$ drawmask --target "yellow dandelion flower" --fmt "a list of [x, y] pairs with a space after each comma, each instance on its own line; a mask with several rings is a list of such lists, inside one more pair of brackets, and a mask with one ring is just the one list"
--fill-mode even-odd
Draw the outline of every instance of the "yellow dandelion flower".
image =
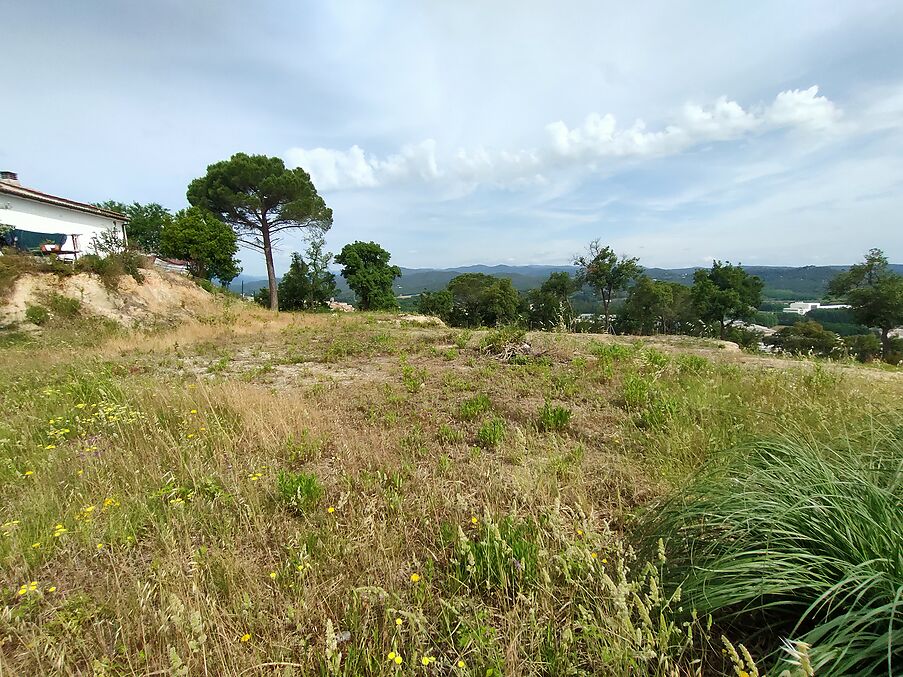
[[335, 508], [333, 506], [329, 506], [327, 510], [328, 513], [331, 514], [335, 512]]
[[57, 589], [57, 587], [55, 586], [51, 586], [47, 588], [47, 592], [52, 593], [56, 591]]
[[245, 633], [240, 639], [240, 641], [244, 643], [249, 641], [251, 638], [251, 634], [249, 633]]
[[427, 666], [428, 666], [436, 661], [435, 657], [429, 656], [423, 656], [421, 660], [422, 665]]
[[190, 433], [187, 435], [187, 439], [192, 439], [196, 436], [195, 435], [194, 433]]
[[419, 574], [417, 573], [412, 573], [410, 577], [411, 582], [415, 583], [419, 582], [421, 578]]
[[86, 404], [84, 403], [79, 403], [75, 405], [77, 409], [84, 409], [86, 406]]
[[744, 670], [740, 670], [738, 676], [739, 677], [750, 677], [749, 673], [748, 672]]
[[31, 547], [36, 549], [41, 547], [41, 543], [39, 542], [34, 542]]
[[476, 516], [472, 516], [471, 519], [471, 523], [475, 525], [478, 523], [478, 519]]
[[79, 476], [82, 476], [84, 472], [84, 470], [83, 469], [79, 469], [76, 474]]
[[26, 586], [21, 586], [17, 593], [18, 597], [19, 596], [26, 594], [27, 590]]
[[603, 564], [607, 564], [608, 562], [607, 558], [604, 558], [601, 560]]
[[29, 591], [36, 591], [38, 587], [38, 582], [36, 581], [31, 581], [28, 587]]
[[403, 661], [402, 656], [400, 655], [396, 655], [394, 659], [394, 663], [397, 665], [401, 665]]
[[45, 446], [46, 451], [47, 450], [51, 450], [56, 448], [56, 445], [52, 444], [49, 444]]
[[466, 666], [465, 662], [463, 660], [459, 660], [457, 663], [457, 667], [461, 669], [465, 668]]
[[576, 532], [578, 536], [582, 536], [584, 534], [583, 530], [578, 528]]
[[277, 578], [277, 573], [274, 571], [269, 573], [269, 577], [274, 580]]
[[197, 410], [196, 409], [192, 409], [191, 411], [190, 409], [190, 414], [195, 415], [193, 414], [197, 414]]
[[400, 618], [396, 618], [395, 621], [396, 626], [401, 626], [403, 623], [402, 619]]
[[393, 651], [391, 651], [388, 653], [387, 660], [391, 661], [395, 659], [396, 653]]
[[102, 543], [97, 543], [96, 547], [99, 551], [100, 550], [104, 548], [104, 544]]
[[34, 474], [34, 471], [32, 470], [27, 470], [23, 473], [25, 477], [26, 477], [30, 476]]
[[590, 554], [592, 559], [597, 559], [597, 553], [594, 552]]

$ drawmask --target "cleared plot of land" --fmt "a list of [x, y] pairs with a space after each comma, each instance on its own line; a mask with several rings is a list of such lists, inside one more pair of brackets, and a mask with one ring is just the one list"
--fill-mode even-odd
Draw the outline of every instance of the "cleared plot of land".
[[150, 334], [113, 332], [100, 340], [88, 324], [17, 339], [0, 352], [0, 523], [0, 667], [8, 674], [463, 674], [690, 674], [701, 660], [710, 671], [729, 670], [719, 650], [707, 650], [697, 627], [683, 626], [678, 602], [655, 597], [663, 582], [631, 554], [627, 531], [637, 511], [681, 484], [716, 451], [755, 438], [803, 430], [809, 438], [830, 440], [892, 420], [903, 401], [901, 373], [750, 357], [713, 342], [687, 340], [621, 341], [603, 337], [535, 334], [516, 358], [507, 362], [480, 348], [487, 334], [405, 324], [381, 315], [268, 315], [241, 306], [198, 322]]

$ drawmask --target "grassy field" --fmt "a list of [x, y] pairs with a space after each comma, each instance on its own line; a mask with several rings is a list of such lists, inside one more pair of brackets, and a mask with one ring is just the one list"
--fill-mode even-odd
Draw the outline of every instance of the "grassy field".
[[[507, 337], [406, 323], [390, 315], [271, 315], [238, 303], [197, 322], [138, 334], [79, 318], [36, 334], [0, 333], [0, 675], [61, 674], [130, 675], [640, 675], [810, 673], [809, 662], [819, 663], [817, 674], [881, 674], [899, 668], [901, 617], [893, 600], [903, 589], [899, 542], [901, 445], [903, 386], [901, 372], [741, 355], [714, 342], [686, 339], [637, 342], [587, 335], [530, 334], [530, 350], [502, 360], [494, 351]], [[805, 484], [813, 520], [832, 534], [846, 527], [818, 518], [823, 475], [849, 486], [829, 460], [840, 453], [869, 492], [862, 509], [875, 526], [847, 549], [855, 567], [865, 552], [880, 618], [863, 613], [858, 621], [878, 649], [856, 648], [843, 673], [831, 668], [839, 639], [817, 629], [839, 617], [837, 609], [819, 607], [806, 617], [806, 595], [821, 595], [845, 560], [836, 550], [822, 555], [835, 561], [805, 593], [790, 585], [759, 596], [748, 562], [728, 600], [713, 600], [711, 587], [733, 576], [725, 549], [702, 547], [766, 533], [743, 528], [743, 517], [712, 533], [706, 515], [718, 515], [718, 497], [769, 486], [787, 496]], [[782, 532], [790, 550], [805, 547], [805, 515]], [[694, 577], [694, 543], [707, 552], [711, 578]], [[760, 613], [782, 601], [792, 610], [781, 617]], [[842, 512], [864, 495], [856, 490], [837, 503]], [[785, 482], [778, 487], [760, 479], [776, 468]], [[846, 586], [844, 604], [864, 597]], [[788, 512], [793, 502], [758, 509]], [[827, 459], [821, 476], [810, 459]], [[762, 542], [757, 562], [769, 562]], [[820, 640], [835, 653], [818, 654]]]

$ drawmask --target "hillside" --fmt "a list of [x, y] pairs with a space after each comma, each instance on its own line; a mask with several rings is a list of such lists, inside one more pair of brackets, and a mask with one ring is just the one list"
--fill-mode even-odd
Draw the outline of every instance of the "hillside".
[[[857, 649], [855, 660], [886, 660], [890, 640], [887, 614], [899, 575], [872, 573], [900, 544], [878, 538], [840, 554], [805, 555], [814, 586], [787, 586], [778, 615], [732, 619], [689, 583], [678, 601], [674, 582], [683, 580], [681, 530], [667, 531], [670, 499], [692, 481], [696, 497], [705, 496], [704, 480], [727, 497], [751, 493], [779, 464], [742, 465], [777, 453], [768, 440], [800, 445], [791, 458], [843, 451], [823, 472], [850, 479], [832, 493], [840, 506], [818, 521], [819, 543], [842, 544], [849, 533], [826, 517], [855, 515], [857, 538], [900, 531], [885, 473], [866, 474], [854, 467], [897, 468], [903, 456], [903, 383], [900, 370], [745, 355], [732, 344], [685, 337], [622, 341], [605, 336], [456, 331], [413, 325], [392, 314], [271, 314], [248, 304], [225, 301], [200, 320], [137, 332], [78, 313], [37, 333], [0, 334], [0, 549], [0, 670], [3, 674], [436, 675], [608, 675], [737, 674], [719, 633], [751, 647], [763, 675], [773, 660], [766, 658], [825, 587], [850, 571], [890, 578], [858, 601], [881, 611], [856, 632], [821, 637], [826, 648], [865, 633], [884, 648], [877, 659]], [[819, 499], [821, 462], [811, 460], [771, 479], [785, 482], [765, 495], [770, 507], [755, 511], [771, 527], [799, 507], [804, 524]], [[730, 588], [727, 600], [754, 600], [760, 584], [731, 577], [706, 581], [705, 590]], [[718, 533], [695, 533], [694, 549], [720, 544]], [[790, 565], [756, 560], [756, 570], [782, 574]], [[717, 631], [691, 616], [697, 607], [714, 616]], [[737, 465], [737, 476], [711, 478], [705, 471]], [[841, 573], [814, 569], [822, 562], [843, 562]], [[748, 513], [740, 526], [744, 539], [756, 533]], [[834, 603], [830, 619], [859, 609]], [[789, 558], [810, 544], [790, 542]], [[656, 555], [659, 532], [666, 550]]]
[[[402, 277], [396, 280], [395, 289], [398, 295], [413, 295], [425, 291], [436, 291], [444, 288], [451, 279], [460, 273], [473, 272], [510, 278], [514, 287], [520, 291], [525, 291], [539, 287], [551, 272], [565, 271], [573, 274], [577, 269], [573, 266], [542, 266], [474, 265], [447, 269], [424, 269], [402, 268]], [[764, 281], [764, 297], [775, 300], [822, 300], [828, 281], [847, 268], [843, 266], [814, 266], [792, 267], [764, 266], [744, 266], [750, 273], [759, 276]], [[645, 273], [655, 279], [691, 284], [694, 268], [669, 269], [647, 268]], [[266, 285], [266, 280], [240, 277], [231, 287], [238, 291], [243, 280], [245, 292], [250, 293]], [[341, 299], [350, 301], [353, 297], [343, 278], [337, 275], [336, 279]], [[903, 271], [903, 264], [892, 264], [891, 269], [899, 273]]]

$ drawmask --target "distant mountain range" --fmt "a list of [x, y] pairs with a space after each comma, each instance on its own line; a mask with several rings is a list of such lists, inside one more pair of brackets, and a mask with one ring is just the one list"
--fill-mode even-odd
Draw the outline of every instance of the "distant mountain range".
[[[577, 267], [566, 265], [528, 265], [522, 266], [500, 265], [472, 265], [447, 269], [402, 268], [402, 276], [395, 281], [395, 291], [400, 296], [416, 295], [424, 291], [437, 291], [444, 288], [452, 278], [463, 273], [480, 273], [511, 279], [513, 286], [521, 292], [539, 287], [550, 273], [562, 271], [573, 274]], [[768, 266], [743, 266], [749, 273], [760, 277], [764, 283], [764, 296], [776, 300], [820, 300], [824, 295], [827, 283], [848, 266], [814, 266], [792, 267]], [[664, 269], [660, 268], [646, 268], [645, 273], [654, 279], [691, 284], [695, 268]], [[230, 286], [235, 291], [241, 291], [242, 281], [246, 295], [268, 285], [267, 280], [240, 276]], [[344, 279], [336, 275], [340, 299], [352, 300], [353, 296]], [[892, 264], [891, 269], [903, 274], [903, 264]]]

